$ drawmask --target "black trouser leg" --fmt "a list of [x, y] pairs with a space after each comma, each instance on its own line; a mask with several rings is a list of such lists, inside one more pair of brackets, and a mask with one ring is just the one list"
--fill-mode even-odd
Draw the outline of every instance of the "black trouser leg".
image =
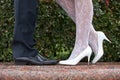
[[37, 16], [38, 0], [14, 0], [15, 17], [15, 21], [14, 34], [12, 46], [13, 52], [13, 56], [14, 58], [21, 57], [25, 57], [34, 56], [38, 54], [37, 50], [35, 49], [34, 48], [35, 41], [34, 40], [33, 36], [36, 23], [37, 17]]

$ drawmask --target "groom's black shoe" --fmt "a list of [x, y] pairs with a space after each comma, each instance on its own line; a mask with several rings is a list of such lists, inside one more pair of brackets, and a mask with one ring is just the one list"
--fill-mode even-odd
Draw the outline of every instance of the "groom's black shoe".
[[25, 57], [15, 58], [15, 64], [18, 65], [54, 65], [58, 63], [58, 61], [56, 60], [47, 60], [49, 59], [42, 57], [44, 56], [38, 55], [34, 57]]

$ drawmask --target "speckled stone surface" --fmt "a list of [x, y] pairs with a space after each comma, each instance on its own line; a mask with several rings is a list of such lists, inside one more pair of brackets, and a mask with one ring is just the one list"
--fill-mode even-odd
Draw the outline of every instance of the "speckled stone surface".
[[80, 63], [79, 65], [75, 66], [71, 66], [57, 65], [41, 66], [17, 66], [11, 63], [0, 63], [0, 80], [120, 80], [120, 62], [116, 63], [99, 63], [92, 65], [87, 65], [87, 63]]

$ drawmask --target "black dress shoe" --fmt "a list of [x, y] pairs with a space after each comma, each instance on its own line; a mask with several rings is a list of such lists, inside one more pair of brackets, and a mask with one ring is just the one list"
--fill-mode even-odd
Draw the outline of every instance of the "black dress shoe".
[[38, 55], [34, 57], [25, 57], [15, 58], [15, 64], [18, 65], [54, 65], [58, 63], [58, 61], [56, 60], [46, 60], [48, 59], [44, 60]]
[[50, 60], [46, 58], [39, 54], [37, 55], [43, 60]]
[[39, 54], [38, 55], [40, 58], [41, 59], [45, 61], [48, 60], [52, 62], [53, 61], [54, 62], [58, 62], [58, 60], [51, 60], [44, 57]]
[[38, 56], [37, 54], [38, 59], [42, 60], [41, 59], [44, 61], [48, 61], [52, 63], [58, 63], [60, 61], [56, 60], [51, 60], [44, 57], [38, 54]]

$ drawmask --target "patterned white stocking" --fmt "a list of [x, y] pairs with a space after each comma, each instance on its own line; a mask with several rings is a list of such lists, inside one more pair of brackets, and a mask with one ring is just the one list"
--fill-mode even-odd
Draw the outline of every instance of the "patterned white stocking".
[[65, 10], [68, 15], [69, 17], [70, 15], [70, 17], [75, 23], [75, 1], [73, 0], [56, 0], [57, 4], [58, 4]]
[[88, 1], [84, 0], [83, 1], [81, 0], [76, 0], [78, 1], [72, 0], [56, 0], [56, 1], [67, 13], [76, 24], [76, 38], [75, 45], [70, 57], [68, 58], [71, 59], [75, 57], [86, 48], [88, 44], [88, 40], [89, 40], [89, 44], [90, 44], [94, 52], [97, 53], [98, 50], [96, 49], [98, 49], [97, 44], [97, 35], [95, 29], [94, 29], [92, 24], [93, 14], [93, 7], [92, 0], [86, 0]]

